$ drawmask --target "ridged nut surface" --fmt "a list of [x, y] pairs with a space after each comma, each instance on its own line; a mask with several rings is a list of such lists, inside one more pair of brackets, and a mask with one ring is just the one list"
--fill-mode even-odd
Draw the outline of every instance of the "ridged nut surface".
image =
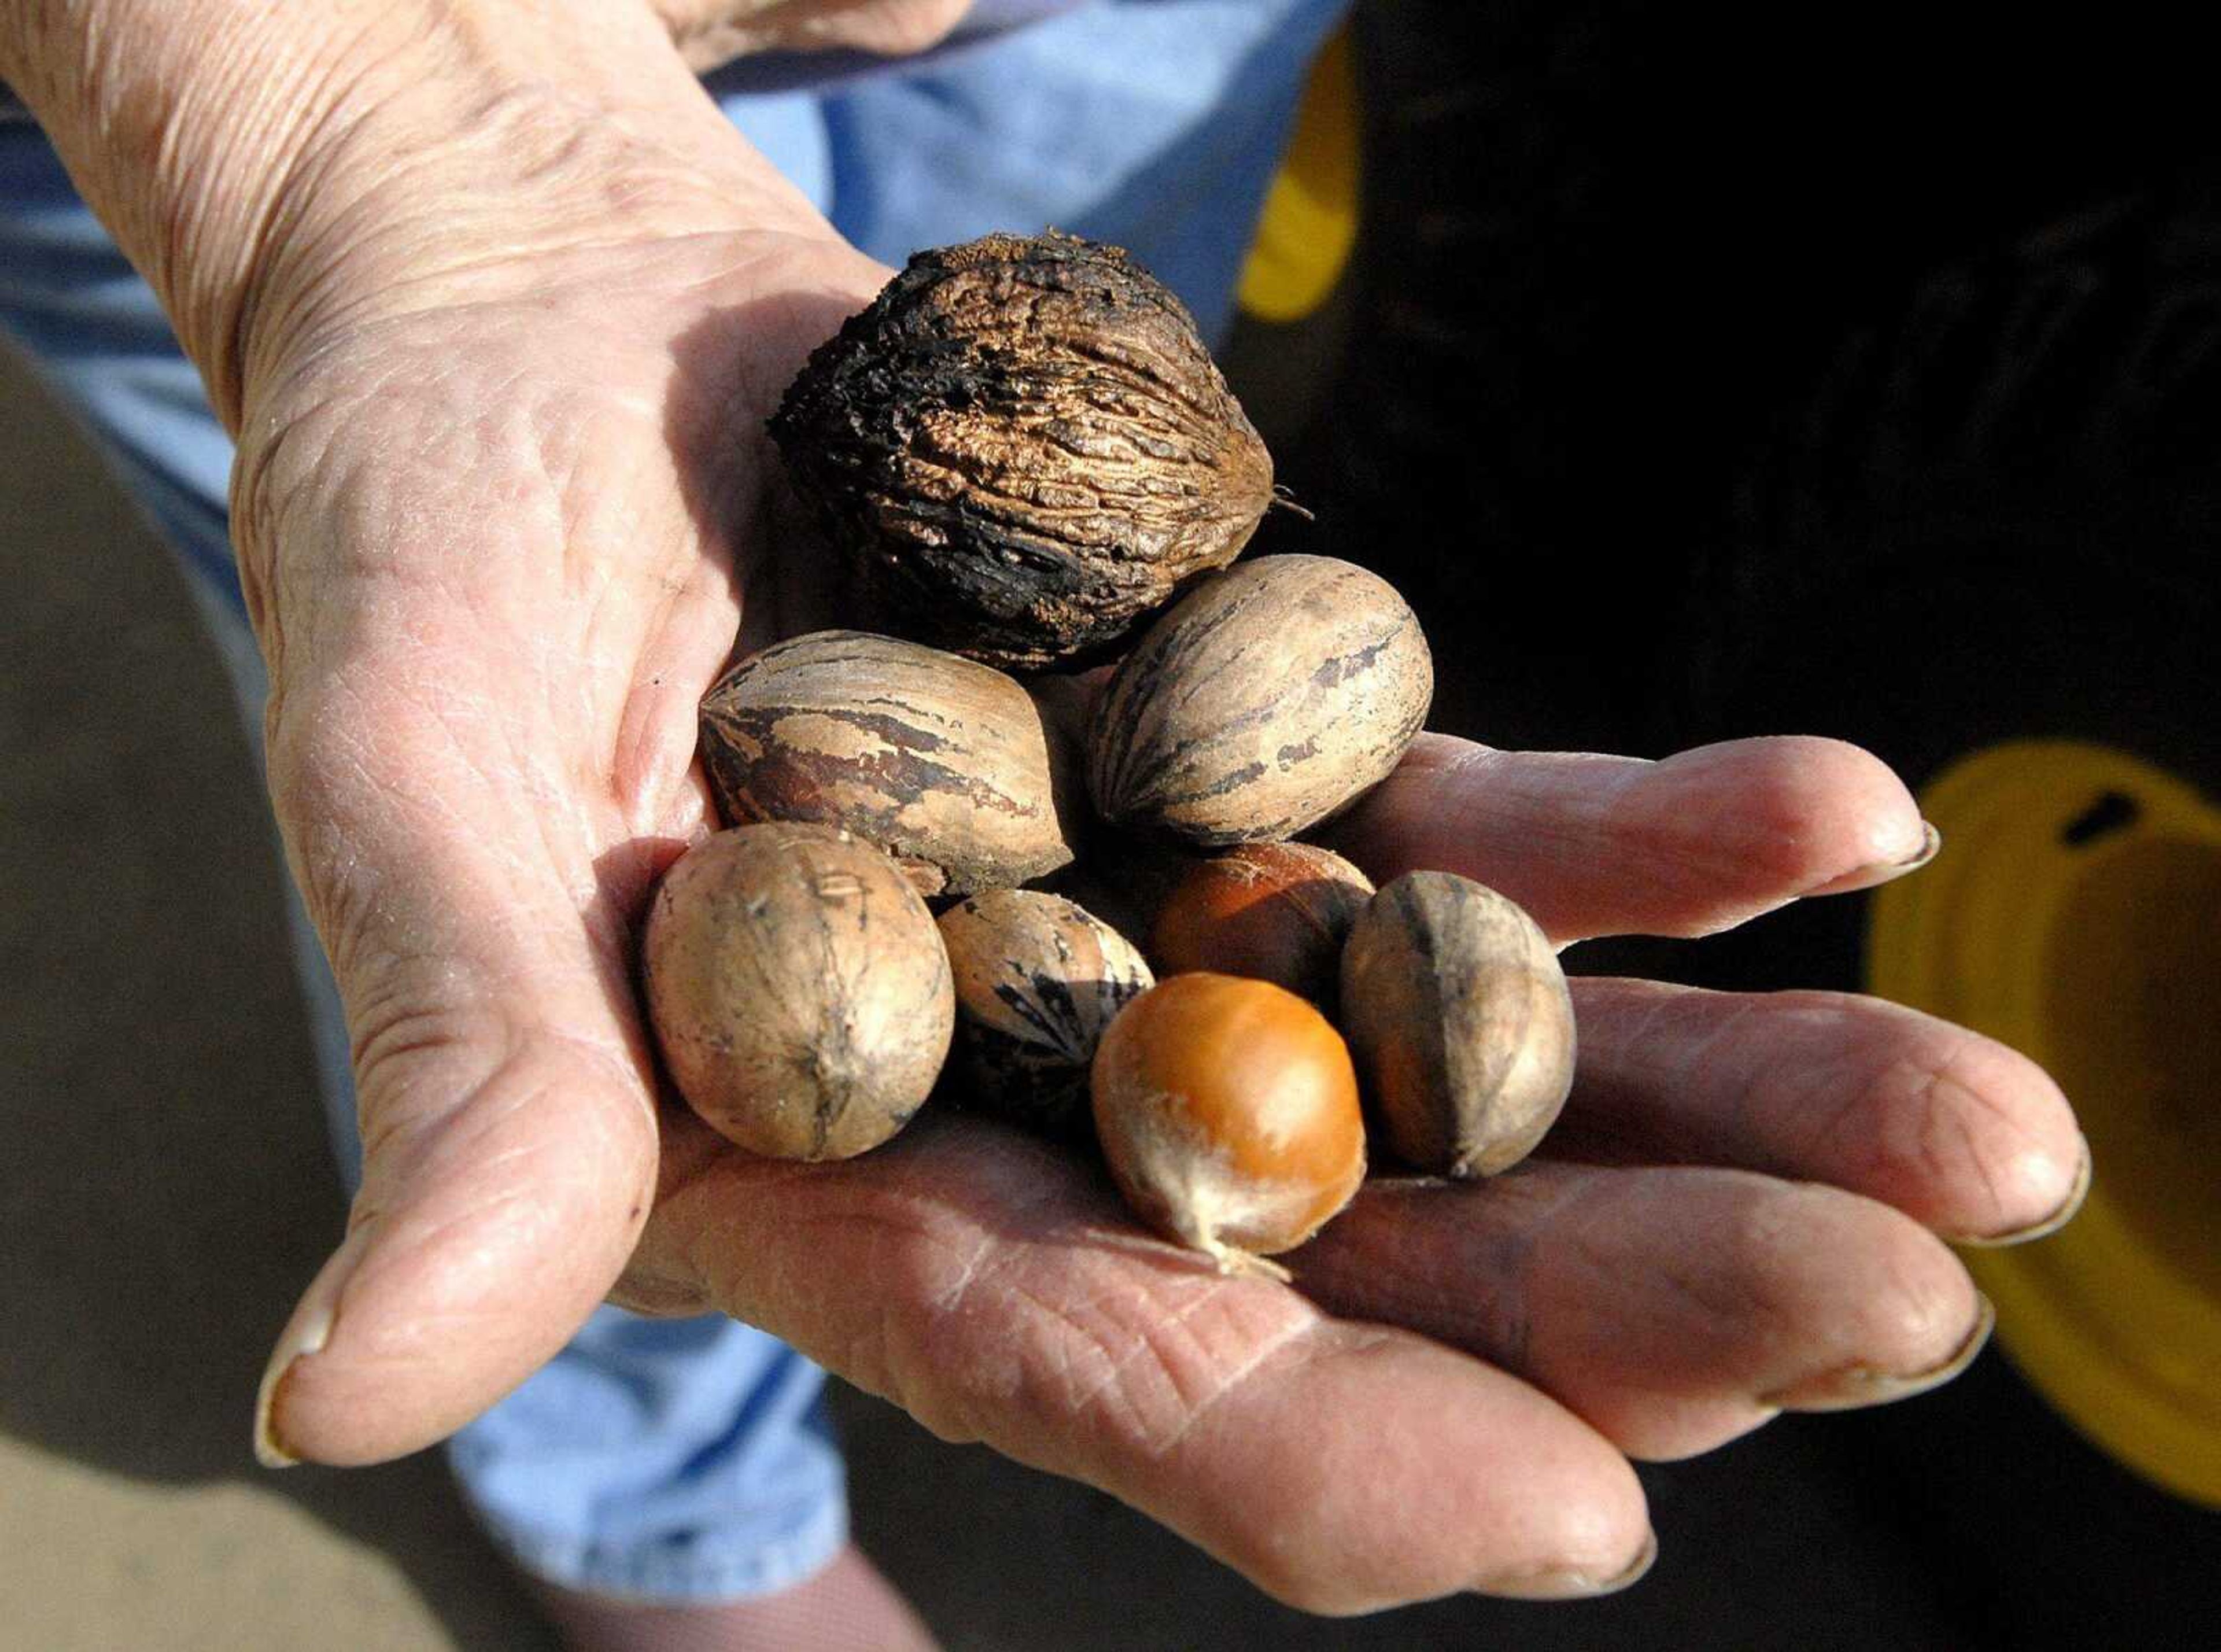
[[1162, 830], [1207, 847], [1290, 837], [1333, 814], [1391, 772], [1425, 723], [1433, 690], [1431, 657], [1414, 613], [1388, 583], [1354, 564], [1317, 556], [1279, 555], [1247, 561], [1204, 582], [1156, 621], [1118, 668], [1097, 708], [1088, 748], [1088, 785], [1098, 812], [1115, 824]]

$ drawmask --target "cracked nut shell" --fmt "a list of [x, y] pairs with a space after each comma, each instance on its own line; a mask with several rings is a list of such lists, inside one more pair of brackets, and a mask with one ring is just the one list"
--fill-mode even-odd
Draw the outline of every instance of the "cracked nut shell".
[[1085, 1137], [1088, 1132], [1088, 1069], [1104, 1029], [1124, 1006], [1154, 983], [1153, 973], [1137, 948], [1111, 928], [1072, 901], [1045, 892], [1003, 889], [975, 895], [942, 914], [938, 921], [956, 987], [958, 1045], [969, 1083], [963, 1102], [1044, 1136]]
[[1010, 669], [1036, 669], [1096, 654], [1197, 575], [1232, 560], [1273, 499], [1271, 459], [1211, 360], [1186, 309], [1121, 249], [1054, 233], [1036, 237], [1001, 235], [917, 254], [871, 304], [814, 353], [770, 424], [794, 487], [848, 561], [867, 623]]
[[700, 710], [700, 754], [718, 808], [727, 822], [810, 821], [843, 828], [892, 854], [924, 895], [958, 895], [1033, 880], [1072, 860], [1048, 730], [1032, 699], [1016, 680], [987, 666], [914, 643], [854, 631], [821, 631], [774, 645], [734, 666], [705, 696]]
[[1417, 1169], [1458, 1178], [1492, 1175], [1524, 1159], [1555, 1121], [1571, 1088], [1576, 1051], [1573, 1011], [1564, 973], [1546, 937], [1520, 906], [1480, 883], [1443, 872], [1410, 873], [1384, 885], [1354, 924], [1342, 953], [1342, 1023], [1388, 1146], [1396, 1156]]
[[1430, 654], [1412, 610], [1384, 579], [1348, 561], [1315, 556], [1277, 555], [1248, 561], [1206, 580], [1158, 619], [1119, 666], [1098, 705], [1088, 742], [1088, 785], [1098, 812], [1113, 824], [1164, 831], [1207, 847], [1289, 838], [1335, 813], [1391, 772], [1425, 723], [1434, 686]]
[[718, 832], [682, 856], [665, 875], [652, 900], [642, 942], [642, 973], [650, 1014], [670, 1076], [695, 1112], [727, 1138], [754, 1154], [791, 1160], [842, 1159], [866, 1151], [896, 1135], [930, 1092], [950, 1046], [955, 1007], [948, 961], [930, 912], [901, 871], [881, 852], [840, 830], [812, 824], [763, 823]]

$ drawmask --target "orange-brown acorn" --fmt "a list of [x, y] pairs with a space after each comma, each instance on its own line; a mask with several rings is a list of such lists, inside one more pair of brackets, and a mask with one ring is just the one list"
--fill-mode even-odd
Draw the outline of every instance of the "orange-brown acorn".
[[1350, 1054], [1340, 1036], [1312, 1004], [1267, 982], [1198, 972], [1163, 979], [1121, 1011], [1096, 1050], [1091, 1086], [1097, 1134], [1115, 1180], [1133, 1210], [1159, 1232], [1215, 1258], [1223, 1271], [1286, 1273], [1260, 1259], [1300, 1245], [1348, 1203], [1362, 1180], [1366, 1155], [1362, 1117]]
[[1270, 980], [1332, 1012], [1337, 996], [1341, 948], [1351, 925], [1373, 894], [1373, 885], [1356, 867], [1329, 849], [1300, 842], [1244, 845], [1197, 864], [1159, 910], [1151, 934], [1151, 950], [1156, 964], [1165, 973], [1209, 971]]

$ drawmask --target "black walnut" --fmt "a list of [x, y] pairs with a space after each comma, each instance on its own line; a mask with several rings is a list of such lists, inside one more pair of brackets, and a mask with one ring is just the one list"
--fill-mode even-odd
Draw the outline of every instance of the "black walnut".
[[1120, 249], [1053, 233], [1035, 237], [999, 235], [917, 254], [877, 298], [814, 353], [770, 424], [794, 487], [848, 560], [865, 623], [1009, 669], [1041, 669], [1094, 658], [1197, 576], [1233, 560], [1273, 499], [1270, 457], [1211, 358], [1186, 307]]

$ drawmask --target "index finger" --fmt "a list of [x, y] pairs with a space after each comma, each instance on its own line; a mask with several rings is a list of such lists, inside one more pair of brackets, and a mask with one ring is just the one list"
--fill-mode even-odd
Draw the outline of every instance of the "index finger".
[[1657, 761], [1598, 754], [1505, 752], [1444, 734], [1423, 735], [1395, 771], [1325, 834], [1326, 840], [1380, 881], [1418, 867], [1457, 873], [1486, 884], [1524, 907], [1556, 945], [1620, 933], [1690, 938], [1722, 932], [1803, 897], [1868, 887], [1924, 864], [1936, 843], [1908, 791], [1887, 767], [1863, 749], [1834, 740], [1800, 736], [1753, 738], [1702, 747]]

